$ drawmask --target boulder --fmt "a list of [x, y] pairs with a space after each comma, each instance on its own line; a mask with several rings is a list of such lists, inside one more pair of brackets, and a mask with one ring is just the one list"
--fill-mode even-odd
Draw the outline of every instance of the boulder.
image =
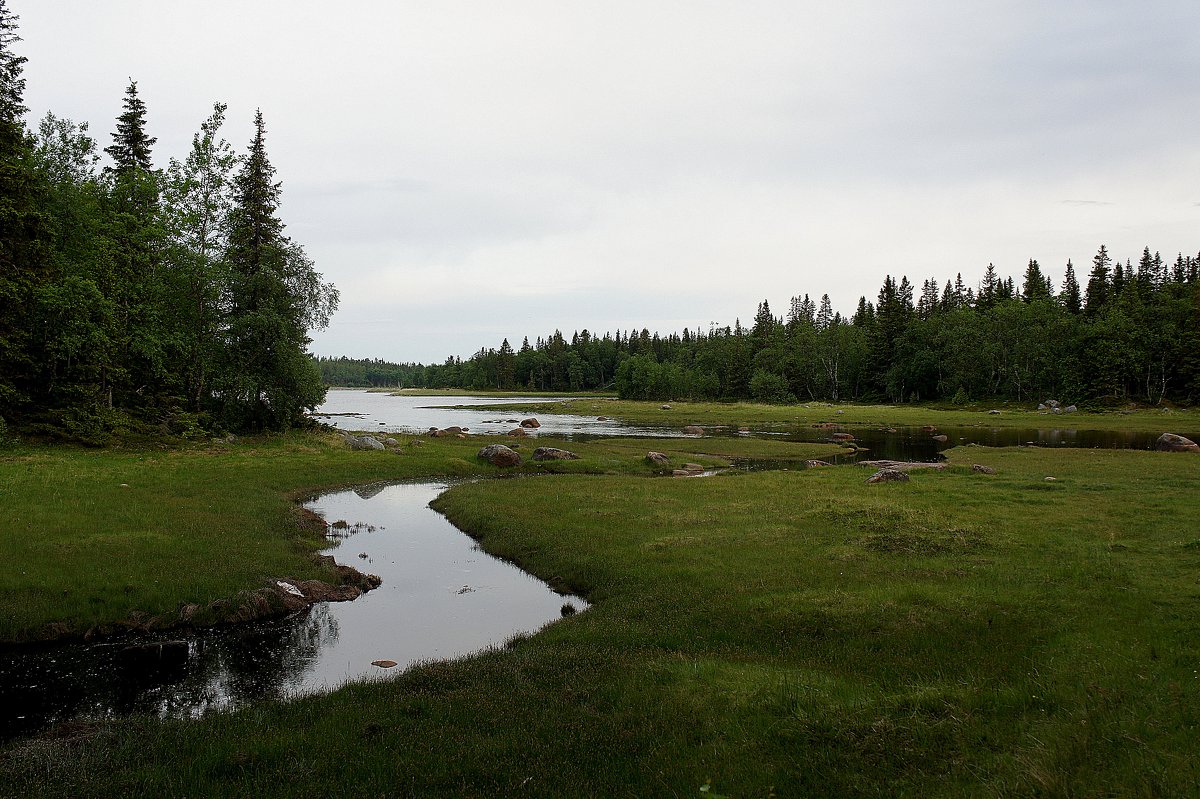
[[535, 418], [531, 418], [523, 419], [520, 423], [521, 428], [528, 428], [533, 429], [540, 428], [541, 426], [540, 422]]
[[693, 476], [694, 473], [688, 471], [683, 469], [673, 469], [671, 475], [677, 477], [686, 477]]
[[1056, 408], [1060, 405], [1059, 401], [1053, 399], [1049, 399], [1045, 401], [1046, 405], [1051, 408]]
[[348, 433], [344, 433], [343, 438], [345, 442], [351, 449], [363, 451], [368, 450], [381, 450], [385, 449], [385, 445], [372, 436], [368, 435], [358, 437]]
[[1038, 412], [1039, 411], [1044, 411], [1048, 408], [1047, 407], [1044, 403], [1039, 403], [1037, 407]]
[[942, 443], [946, 443], [949, 439], [947, 435], [943, 434], [932, 435], [932, 439], [938, 442]]
[[852, 441], [856, 438], [853, 434], [842, 432], [832, 433], [831, 439], [836, 442], [845, 442]]
[[989, 416], [990, 415], [1000, 415], [1001, 411], [997, 409], [992, 409], [988, 411]]
[[570, 451], [562, 449], [550, 447], [537, 447], [532, 454], [532, 459], [536, 461], [557, 460], [570, 460], [579, 459], [580, 456]]
[[683, 428], [683, 433], [690, 435], [704, 435], [704, 430], [702, 427], [694, 425], [690, 425]]
[[971, 468], [975, 472], [989, 475], [993, 475], [997, 473], [995, 469], [992, 467], [980, 464], [973, 464]]
[[597, 421], [603, 422], [609, 420], [609, 417], [605, 416], [597, 416]]
[[645, 459], [652, 464], [659, 466], [665, 466], [670, 464], [670, 458], [664, 454], [659, 452], [651, 451], [646, 454]]
[[886, 468], [878, 471], [866, 480], [866, 484], [875, 484], [887, 482], [906, 482], [910, 480], [909, 475], [905, 472]]
[[937, 427], [932, 425], [926, 425], [921, 428], [923, 432], [930, 433], [937, 433]]
[[1075, 412], [1078, 410], [1076, 406], [1072, 404], [1065, 407], [1063, 411], [1067, 413]]
[[1063, 413], [1062, 408], [1055, 406], [1051, 406], [1051, 413], [1054, 414], [1059, 414]]
[[432, 437], [455, 436], [462, 436], [467, 429], [456, 426], [453, 426], [442, 429], [431, 428], [428, 434]]
[[507, 436], [508, 435], [512, 437], [526, 437], [530, 434], [522, 427], [518, 427], [508, 432]]
[[683, 470], [691, 473], [701, 473], [705, 471], [705, 467], [702, 465], [694, 463], [685, 463], [682, 467]]
[[661, 410], [669, 410], [671, 409], [671, 405], [667, 404], [663, 404], [659, 406]]
[[508, 467], [517, 466], [522, 463], [522, 459], [520, 455], [509, 447], [499, 444], [491, 444], [481, 449], [478, 453], [478, 457], [497, 467]]
[[827, 462], [821, 460], [817, 460], [806, 460], [804, 463], [807, 468], [812, 468], [827, 467], [832, 465]]
[[1176, 434], [1168, 433], [1163, 433], [1156, 442], [1156, 449], [1160, 451], [1179, 452], [1196, 452], [1200, 451], [1200, 445], [1185, 437]]
[[400, 443], [398, 440], [392, 437], [387, 437], [389, 438], [385, 438], [383, 443], [387, 446], [396, 446]]

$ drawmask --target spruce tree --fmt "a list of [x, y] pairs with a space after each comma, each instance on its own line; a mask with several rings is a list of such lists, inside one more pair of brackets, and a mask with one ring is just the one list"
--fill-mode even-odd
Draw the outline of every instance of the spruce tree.
[[230, 271], [229, 308], [221, 369], [214, 379], [221, 413], [227, 425], [239, 429], [283, 429], [296, 423], [303, 412], [318, 406], [326, 394], [316, 367], [306, 351], [309, 326], [323, 327], [337, 302], [337, 291], [322, 282], [301, 249], [284, 235], [284, 226], [277, 214], [282, 190], [265, 150], [265, 124], [260, 110], [255, 117], [255, 132], [249, 151], [234, 181], [234, 203], [230, 216], [228, 247], [225, 258]]
[[1093, 260], [1093, 266], [1086, 289], [1086, 296], [1084, 310], [1089, 316], [1094, 315], [1107, 303], [1111, 281], [1111, 259], [1105, 245], [1102, 244]]
[[1061, 295], [1063, 306], [1069, 313], [1075, 315], [1081, 313], [1081, 298], [1080, 287], [1076, 278], [1072, 262], [1068, 259]]

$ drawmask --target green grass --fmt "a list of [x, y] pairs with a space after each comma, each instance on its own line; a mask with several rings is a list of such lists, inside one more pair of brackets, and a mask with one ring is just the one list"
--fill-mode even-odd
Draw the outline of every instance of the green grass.
[[[271, 577], [330, 578], [309, 556], [326, 542], [297, 524], [295, 498], [321, 490], [384, 479], [396, 480], [437, 475], [490, 475], [500, 471], [476, 459], [479, 448], [496, 437], [427, 439], [421, 447], [409, 445], [413, 437], [403, 436], [396, 452], [352, 452], [333, 434], [296, 435], [242, 440], [234, 444], [167, 449], [109, 450], [39, 447], [0, 453], [0, 504], [6, 519], [0, 531], [0, 552], [7, 567], [0, 571], [0, 642], [44, 638], [120, 622], [134, 615], [172, 614], [187, 603], [200, 605], [263, 585]], [[525, 464], [523, 472], [603, 472], [650, 474], [655, 470], [642, 459], [648, 449], [662, 449], [682, 460], [699, 460], [708, 466], [728, 463], [719, 455], [695, 455], [711, 449], [776, 457], [782, 448], [795, 457], [812, 457], [831, 448], [811, 445], [779, 448], [774, 441], [729, 448], [696, 447], [700, 442], [684, 440], [611, 441], [580, 446], [549, 439], [529, 439], [519, 442], [527, 459], [536, 445], [571, 447], [584, 456], [580, 461]]]
[[[1148, 409], [1078, 412], [1057, 415], [1036, 411], [1036, 405], [1001, 404], [962, 409], [949, 409], [918, 405], [876, 405], [813, 403], [790, 405], [769, 405], [749, 403], [671, 402], [668, 409], [662, 409], [663, 403], [619, 400], [610, 398], [587, 397], [573, 400], [550, 400], [509, 406], [512, 410], [535, 414], [567, 413], [587, 416], [602, 415], [634, 423], [674, 426], [705, 425], [733, 426], [766, 424], [792, 426], [831, 423], [853, 426], [905, 426], [914, 425], [1081, 429], [1150, 432], [1200, 432], [1200, 409]], [[1001, 410], [1000, 415], [989, 414], [992, 409]]]
[[[554, 468], [621, 474], [569, 474], [458, 485], [436, 505], [492, 552], [586, 593], [592, 609], [479, 656], [416, 667], [393, 677], [286, 704], [264, 704], [195, 721], [128, 720], [104, 722], [10, 745], [0, 752], [0, 796], [702, 796], [701, 785], [725, 796], [1184, 797], [1200, 795], [1200, 766], [1194, 754], [1200, 719], [1200, 536], [1199, 456], [1152, 452], [963, 448], [950, 451], [950, 470], [914, 472], [910, 483], [867, 486], [864, 467], [728, 474], [697, 480], [647, 479], [644, 450], [675, 447], [674, 457], [722, 457], [730, 447], [769, 445], [797, 457], [817, 454], [818, 447], [738, 440], [678, 439], [571, 445], [586, 457]], [[361, 479], [388, 468], [405, 474], [477, 472], [477, 440], [437, 440], [399, 455], [343, 451], [327, 438], [246, 442], [246, 450], [122, 454], [35, 450], [0, 461], [1, 486], [26, 469], [47, 475], [24, 481], [13, 516], [65, 489], [98, 496], [115, 479], [165, 497], [168, 509], [215, 478], [267, 517], [260, 546], [280, 546], [294, 564], [304, 546], [281, 533], [291, 492]], [[98, 530], [124, 509], [107, 500], [102, 514], [77, 511]], [[971, 462], [994, 466], [995, 476], [973, 473]], [[150, 518], [140, 526], [161, 533], [164, 526]]]

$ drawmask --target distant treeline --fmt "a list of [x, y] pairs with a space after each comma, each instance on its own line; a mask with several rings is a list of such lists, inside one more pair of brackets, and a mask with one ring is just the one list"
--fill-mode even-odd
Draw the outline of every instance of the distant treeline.
[[341, 360], [321, 360], [325, 381], [345, 384], [583, 391], [614, 386], [624, 399], [751, 399], [769, 402], [820, 400], [947, 401], [998, 400], [1035, 401], [1053, 396], [1070, 402], [1137, 401], [1157, 403], [1165, 399], [1188, 403], [1200, 400], [1200, 258], [1180, 255], [1170, 264], [1146, 248], [1137, 264], [1115, 262], [1102, 245], [1082, 288], [1069, 261], [1062, 284], [1058, 287], [1030, 260], [1020, 287], [1010, 278], [999, 278], [991, 264], [976, 287], [964, 286], [961, 274], [943, 284], [925, 279], [919, 289], [906, 278], [886, 277], [874, 303], [862, 297], [850, 319], [834, 312], [828, 294], [815, 301], [807, 295], [792, 297], [785, 317], [776, 317], [764, 299], [750, 324], [660, 335], [646, 330], [597, 336], [584, 329], [566, 340], [559, 331], [514, 350], [506, 339], [498, 349], [483, 349], [467, 360], [453, 359], [436, 366]]
[[16, 54], [16, 18], [0, 0], [0, 434], [6, 424], [100, 442], [113, 430], [279, 429], [290, 426], [324, 398], [324, 388], [307, 352], [308, 331], [325, 325], [338, 300], [335, 288], [322, 282], [300, 245], [285, 236], [278, 215], [280, 187], [266, 153], [262, 115], [256, 115], [254, 136], [245, 155], [237, 155], [220, 134], [226, 106], [217, 103], [182, 161], [171, 158], [165, 170], [154, 167], [145, 105], [130, 82], [103, 166], [87, 125], [47, 114], [35, 132], [25, 129], [23, 58]]

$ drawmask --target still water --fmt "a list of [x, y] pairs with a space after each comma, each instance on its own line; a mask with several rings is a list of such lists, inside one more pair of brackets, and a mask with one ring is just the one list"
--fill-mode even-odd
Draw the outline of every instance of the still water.
[[345, 539], [331, 539], [330, 553], [339, 561], [383, 578], [382, 586], [350, 602], [322, 603], [285, 618], [187, 633], [188, 657], [176, 665], [147, 669], [130, 660], [129, 647], [152, 640], [181, 640], [184, 631], [122, 638], [101, 643], [15, 648], [0, 653], [0, 738], [29, 733], [59, 721], [143, 713], [183, 718], [259, 700], [280, 699], [332, 689], [348, 681], [376, 677], [387, 673], [371, 661], [395, 660], [396, 671], [421, 660], [454, 658], [497, 645], [517, 634], [534, 632], [560, 616], [565, 603], [580, 611], [587, 607], [579, 598], [561, 596], [513, 565], [482, 552], [473, 541], [427, 505], [448, 486], [444, 483], [379, 484], [323, 496], [305, 505], [332, 522], [343, 520], [353, 526]]
[[[858, 450], [848, 451], [844, 459], [886, 459], [920, 461], [938, 460], [942, 451], [958, 445], [1137, 449], [1152, 450], [1160, 432], [1088, 431], [1086, 414], [1048, 417], [1046, 428], [995, 427], [984, 421], [977, 425], [939, 428], [936, 432], [947, 436], [946, 442], [936, 441], [930, 433], [917, 426], [886, 428], [858, 426], [837, 429], [853, 433]], [[547, 403], [545, 397], [440, 397], [398, 396], [359, 389], [332, 389], [317, 414], [334, 414], [320, 419], [343, 429], [388, 432], [424, 433], [431, 427], [467, 426], [472, 434], [503, 435], [529, 414], [505, 409], [504, 404]], [[580, 440], [617, 436], [638, 437], [677, 437], [686, 435], [682, 429], [694, 421], [683, 415], [672, 425], [635, 425], [612, 419], [599, 420], [605, 413], [605, 398], [578, 397], [562, 401], [563, 414], [536, 414], [541, 426], [528, 434]], [[755, 436], [799, 442], [829, 442], [835, 430], [814, 428], [808, 424], [766, 423], [744, 431], [737, 426], [705, 426], [706, 436]], [[1195, 434], [1184, 430], [1172, 430], [1199, 441]], [[1164, 432], [1174, 421], [1164, 417]], [[467, 407], [475, 405], [495, 406], [483, 410]]]

